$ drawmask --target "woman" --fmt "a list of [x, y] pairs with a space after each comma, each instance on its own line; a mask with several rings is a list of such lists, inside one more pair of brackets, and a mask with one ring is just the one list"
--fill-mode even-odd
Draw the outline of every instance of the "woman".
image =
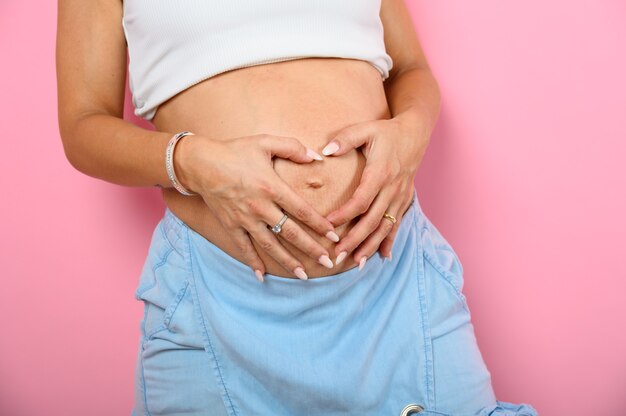
[[[416, 413], [443, 415], [535, 415], [533, 407], [496, 401], [488, 372], [478, 350], [462, 288], [462, 267], [453, 250], [421, 210], [412, 183], [439, 112], [439, 93], [402, 0], [282, 2], [276, 0], [239, 2], [173, 2], [162, 0], [97, 1], [61, 0], [59, 10], [57, 53], [60, 129], [67, 158], [75, 168], [88, 175], [125, 186], [161, 186], [166, 210], [155, 230], [135, 296], [145, 304], [136, 370], [135, 415], [405, 415]], [[152, 122], [157, 130], [147, 131], [122, 120], [127, 62], [136, 115]]]

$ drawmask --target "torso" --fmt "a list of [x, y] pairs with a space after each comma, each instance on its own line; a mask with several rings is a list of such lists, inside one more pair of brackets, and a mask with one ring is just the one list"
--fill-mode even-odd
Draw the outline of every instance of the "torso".
[[[219, 140], [264, 133], [298, 138], [301, 142], [319, 153], [336, 132], [351, 124], [376, 119], [388, 119], [390, 115], [380, 73], [367, 62], [353, 59], [331, 58], [308, 58], [255, 66], [228, 71], [192, 86], [161, 105], [152, 121], [158, 130], [173, 132], [188, 130], [200, 135]], [[279, 158], [275, 158], [274, 167], [278, 175], [321, 214], [326, 215], [347, 201], [358, 186], [365, 163], [365, 158], [360, 150], [353, 150], [342, 156], [325, 156], [325, 160], [302, 164]], [[243, 258], [217, 217], [213, 216], [200, 197], [191, 197], [180, 194], [173, 188], [164, 188], [162, 192], [166, 205], [191, 228], [231, 256], [243, 262]], [[282, 243], [303, 265], [310, 278], [325, 276], [342, 272], [357, 265], [349, 254], [343, 262], [332, 269], [326, 268], [282, 239]], [[266, 268], [267, 273], [294, 278], [253, 240], [255, 247]], [[295, 221], [328, 251], [333, 262], [335, 244], [295, 219]], [[358, 222], [357, 218], [335, 229], [342, 238]]]

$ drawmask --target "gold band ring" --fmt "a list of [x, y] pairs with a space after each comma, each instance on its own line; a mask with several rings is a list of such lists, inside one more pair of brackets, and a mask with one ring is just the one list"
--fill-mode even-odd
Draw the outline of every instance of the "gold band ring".
[[397, 221], [395, 217], [387, 213], [386, 212], [383, 216], [383, 218], [389, 219], [394, 225]]

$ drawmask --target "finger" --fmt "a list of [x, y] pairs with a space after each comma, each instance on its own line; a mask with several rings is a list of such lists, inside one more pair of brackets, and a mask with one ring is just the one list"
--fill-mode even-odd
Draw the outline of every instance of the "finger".
[[394, 223], [389, 219], [383, 217], [379, 225], [375, 231], [368, 236], [354, 252], [354, 259], [360, 259], [365, 256], [370, 259], [372, 255], [377, 252], [382, 241], [392, 233], [394, 229], [397, 229], [402, 217], [402, 203], [397, 200], [392, 202], [385, 212], [388, 213], [396, 218], [396, 222]]
[[244, 263], [251, 267], [254, 271], [257, 278], [260, 282], [264, 281], [263, 275], [265, 272], [265, 267], [250, 239], [248, 233], [242, 228], [238, 227], [231, 232], [232, 237], [237, 247], [241, 253], [244, 259]]
[[318, 212], [289, 186], [283, 179], [276, 175], [276, 179], [273, 183], [272, 193], [269, 196], [277, 205], [285, 210], [289, 215], [305, 224], [319, 234], [324, 236], [334, 242], [338, 242], [339, 238], [332, 223]]
[[361, 180], [359, 185], [349, 200], [338, 209], [327, 215], [326, 219], [335, 226], [342, 225], [368, 210], [372, 202], [379, 192], [387, 178], [385, 175], [376, 174], [376, 166], [366, 165], [362, 175]]
[[266, 252], [280, 264], [283, 268], [297, 277], [304, 280], [308, 279], [303, 266], [292, 254], [288, 252], [274, 234], [274, 233], [267, 228], [267, 222], [259, 221], [247, 231], [260, 246]]
[[394, 225], [391, 231], [382, 241], [379, 246], [379, 250], [382, 256], [392, 261], [392, 251], [393, 243], [395, 240], [396, 235], [399, 228], [400, 223], [401, 219], [397, 219], [399, 220]]
[[401, 222], [401, 218], [405, 215], [412, 201], [412, 198], [403, 204], [403, 214], [398, 218], [396, 223], [389, 234], [384, 238], [380, 245], [379, 250], [383, 256], [392, 261], [392, 251], [393, 243], [397, 234]]
[[[276, 236], [287, 241], [315, 260], [322, 265], [328, 268], [332, 268], [333, 264], [326, 249], [315, 240], [292, 219], [288, 217], [288, 219], [282, 224], [280, 233]], [[261, 202], [247, 205], [250, 211], [267, 224], [267, 226], [271, 227], [278, 223], [282, 218], [284, 214], [275, 204], [269, 201], [265, 202]]]
[[369, 142], [375, 132], [370, 123], [364, 122], [354, 124], [340, 130], [324, 148], [321, 153], [324, 155], [340, 156]]
[[[393, 193], [391, 188], [384, 188], [376, 197], [370, 208], [349, 231], [335, 247], [338, 259], [337, 264], [341, 262], [349, 252], [351, 252], [356, 248], [371, 234], [380, 226], [382, 217], [386, 209], [391, 205]], [[360, 258], [355, 257], [357, 263]], [[388, 228], [390, 232], [391, 227]]]
[[316, 160], [323, 160], [323, 157], [313, 150], [302, 144], [298, 139], [291, 137], [268, 135], [264, 134], [253, 138], [259, 141], [260, 146], [267, 151], [270, 159], [275, 156], [301, 163], [307, 163]]

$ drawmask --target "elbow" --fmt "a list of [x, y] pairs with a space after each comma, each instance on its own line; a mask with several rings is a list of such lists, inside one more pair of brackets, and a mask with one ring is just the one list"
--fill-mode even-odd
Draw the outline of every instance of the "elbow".
[[85, 154], [87, 141], [85, 140], [85, 136], [90, 130], [87, 122], [90, 118], [93, 112], [79, 112], [59, 111], [58, 122], [59, 133], [62, 143], [64, 154], [70, 165], [79, 171], [84, 173], [89, 162], [85, 160]]
[[65, 156], [70, 165], [75, 169], [80, 172], [84, 173], [82, 166], [79, 162], [79, 158], [77, 156], [76, 152], [75, 152], [68, 146], [63, 141], [63, 148]]
[[65, 156], [70, 165], [75, 169], [82, 172], [78, 163], [77, 159], [74, 154], [67, 145], [65, 141], [63, 141], [63, 148]]
[[70, 122], [59, 119], [58, 128], [59, 126], [59, 134], [61, 141], [65, 157], [72, 167], [79, 171], [82, 171], [80, 165], [78, 156], [78, 152], [76, 148], [76, 141], [75, 123]]

